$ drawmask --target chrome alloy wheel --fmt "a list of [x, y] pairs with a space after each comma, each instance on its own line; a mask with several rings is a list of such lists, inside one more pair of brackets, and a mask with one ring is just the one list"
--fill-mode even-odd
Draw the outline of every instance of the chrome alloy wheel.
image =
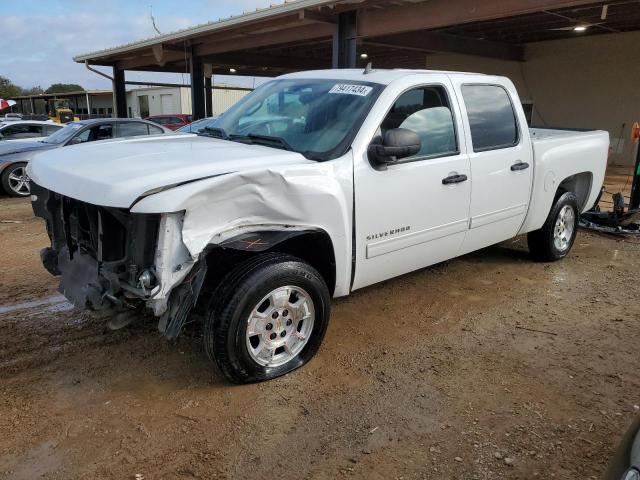
[[575, 215], [573, 208], [569, 205], [565, 205], [560, 211], [556, 220], [554, 231], [554, 244], [557, 250], [564, 252], [570, 247], [570, 243], [576, 226]]
[[299, 287], [289, 285], [277, 288], [265, 296], [255, 307], [247, 320], [246, 345], [251, 358], [258, 364], [268, 367], [277, 367], [285, 364], [298, 355], [306, 345], [312, 333], [315, 319], [315, 312], [312, 298], [305, 290]]
[[8, 184], [12, 191], [21, 196], [25, 196], [30, 193], [29, 182], [29, 178], [26, 172], [26, 166], [18, 166], [11, 171], [8, 176]]

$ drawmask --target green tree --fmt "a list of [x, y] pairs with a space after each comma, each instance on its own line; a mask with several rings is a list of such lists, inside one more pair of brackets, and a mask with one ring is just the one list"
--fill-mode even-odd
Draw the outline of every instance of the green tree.
[[0, 76], [0, 98], [8, 100], [13, 97], [21, 95], [21, 89], [10, 81], [7, 77]]
[[45, 93], [63, 93], [79, 91], [84, 91], [84, 88], [82, 86], [75, 84], [67, 84], [57, 83], [53, 84], [45, 90]]

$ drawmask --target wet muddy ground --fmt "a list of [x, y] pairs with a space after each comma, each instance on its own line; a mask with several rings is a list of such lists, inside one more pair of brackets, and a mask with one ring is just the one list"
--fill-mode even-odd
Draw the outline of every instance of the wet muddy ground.
[[153, 324], [138, 324], [116, 333], [104, 330], [104, 318], [74, 311], [56, 292], [56, 282], [40, 265], [37, 251], [47, 243], [43, 225], [31, 216], [28, 200], [0, 198], [0, 479], [255, 479], [272, 478], [463, 479], [600, 478], [617, 442], [640, 405], [638, 269], [640, 265], [640, 244], [581, 231], [571, 256], [559, 264], [531, 263], [521, 238], [366, 289], [333, 303], [333, 315], [323, 348], [310, 366], [270, 383], [230, 387], [206, 360], [197, 330], [170, 344], [158, 335]]

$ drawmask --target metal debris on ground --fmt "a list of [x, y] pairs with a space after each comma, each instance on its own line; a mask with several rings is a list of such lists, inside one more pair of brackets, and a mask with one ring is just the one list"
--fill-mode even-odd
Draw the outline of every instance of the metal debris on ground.
[[[589, 211], [582, 214], [579, 224], [581, 227], [604, 233], [630, 235], [640, 235], [640, 148], [636, 148], [636, 159], [634, 168], [631, 174], [632, 180], [631, 194], [629, 198], [629, 205], [626, 204], [626, 198], [623, 192], [619, 192], [612, 194], [613, 207], [611, 211], [601, 211], [600, 206], [601, 196], [606, 192], [604, 186], [602, 189], [593, 208]], [[637, 144], [640, 139], [640, 127], [637, 122], [632, 129], [631, 140]]]

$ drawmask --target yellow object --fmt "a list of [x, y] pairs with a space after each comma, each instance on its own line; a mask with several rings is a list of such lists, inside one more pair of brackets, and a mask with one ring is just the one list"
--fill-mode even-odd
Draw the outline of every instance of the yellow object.
[[69, 105], [69, 99], [50, 99], [48, 102], [48, 115], [51, 120], [57, 123], [68, 123], [72, 121], [77, 121], [80, 119], [75, 116]]

